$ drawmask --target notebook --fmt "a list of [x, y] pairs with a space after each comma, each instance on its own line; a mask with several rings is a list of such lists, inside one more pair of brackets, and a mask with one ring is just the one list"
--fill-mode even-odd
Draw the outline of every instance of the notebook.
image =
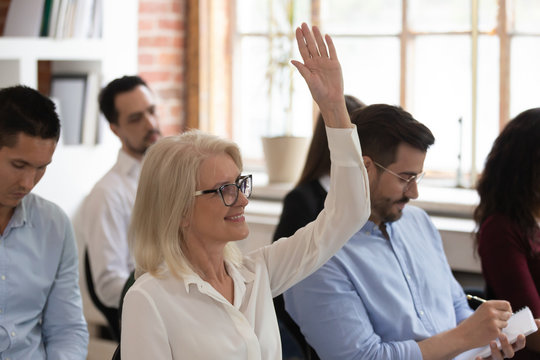
[[[525, 307], [512, 315], [508, 322], [508, 326], [501, 331], [507, 336], [510, 343], [514, 343], [516, 341], [519, 334], [523, 334], [526, 336], [538, 330], [532, 314], [528, 307]], [[491, 356], [491, 351], [489, 345], [473, 349], [472, 349], [461, 354], [454, 359], [457, 360], [474, 360], [477, 356], [486, 357]], [[498, 338], [496, 341], [500, 350], [501, 347]]]

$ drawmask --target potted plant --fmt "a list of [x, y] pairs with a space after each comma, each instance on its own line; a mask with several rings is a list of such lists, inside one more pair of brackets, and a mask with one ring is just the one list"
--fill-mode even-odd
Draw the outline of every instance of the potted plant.
[[[291, 183], [297, 180], [302, 170], [309, 143], [309, 137], [293, 136], [293, 113], [294, 77], [295, 69], [289, 62], [293, 57], [295, 42], [294, 26], [295, 0], [278, 1], [283, 7], [277, 15], [271, 0], [269, 47], [269, 55], [267, 71], [268, 96], [270, 100], [270, 120], [267, 126], [267, 136], [262, 138], [263, 149], [265, 157], [269, 183]], [[283, 13], [287, 16], [285, 21], [277, 21]]]

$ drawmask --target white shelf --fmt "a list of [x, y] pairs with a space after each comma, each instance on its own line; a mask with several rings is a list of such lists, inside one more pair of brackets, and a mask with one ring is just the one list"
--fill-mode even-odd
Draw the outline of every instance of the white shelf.
[[102, 64], [105, 60], [106, 48], [104, 41], [100, 39], [65, 39], [43, 38], [0, 37], [0, 87], [11, 86], [17, 84], [24, 84], [36, 89], [38, 80], [38, 61], [45, 60], [68, 63], [67, 68], [73, 71], [93, 71], [102, 72]]
[[21, 60], [25, 59], [42, 60], [100, 60], [104, 58], [105, 52], [104, 40], [98, 39], [66, 39], [44, 38], [6, 37], [0, 37], [0, 47], [2, 50], [0, 53], [0, 60]]

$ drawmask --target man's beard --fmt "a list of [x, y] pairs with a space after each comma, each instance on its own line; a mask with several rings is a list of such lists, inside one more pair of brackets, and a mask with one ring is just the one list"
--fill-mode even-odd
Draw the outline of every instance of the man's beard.
[[153, 129], [148, 132], [145, 136], [143, 140], [143, 144], [141, 146], [137, 147], [138, 146], [134, 146], [128, 141], [126, 144], [128, 149], [132, 152], [140, 155], [144, 155], [148, 149], [153, 143], [149, 143], [150, 139], [154, 134], [158, 134], [159, 135], [161, 134], [159, 130], [157, 129]]
[[383, 223], [388, 223], [396, 221], [400, 219], [402, 215], [402, 211], [400, 210], [396, 213], [392, 212], [391, 209], [395, 204], [404, 204], [408, 203], [410, 199], [404, 196], [400, 199], [396, 201], [390, 203], [387, 198], [383, 201], [375, 202], [373, 205], [373, 211], [377, 213]]

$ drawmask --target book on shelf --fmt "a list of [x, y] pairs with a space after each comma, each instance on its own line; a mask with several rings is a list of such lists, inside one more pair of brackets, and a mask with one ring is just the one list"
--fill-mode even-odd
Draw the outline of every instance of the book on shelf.
[[60, 5], [60, 0], [51, 0], [51, 9], [49, 13], [49, 18], [47, 22], [48, 26], [48, 30], [47, 31], [43, 36], [55, 37], [56, 33], [56, 25], [58, 20], [58, 16]]
[[51, 16], [51, 12], [53, 0], [45, 0], [43, 11], [42, 19], [41, 21], [40, 36], [43, 37], [47, 36], [49, 27], [49, 23]]
[[82, 133], [82, 144], [87, 145], [95, 145], [98, 141], [99, 114], [98, 103], [98, 96], [100, 88], [100, 77], [98, 73], [94, 72], [87, 73], [86, 85], [84, 113]]
[[4, 36], [15, 36], [38, 37], [40, 34], [45, 0], [12, 0], [9, 6], [4, 27]]
[[61, 38], [94, 38], [101, 37], [102, 17], [102, 0], [12, 0], [9, 6], [4, 31], [4, 36], [46, 37]]
[[51, 80], [51, 98], [54, 98], [58, 105], [58, 111], [61, 122], [61, 137], [64, 145], [95, 145], [98, 141], [99, 120], [98, 97], [100, 86], [100, 75], [96, 72], [90, 72], [88, 73], [81, 73], [53, 74]]
[[58, 112], [61, 124], [61, 138], [64, 145], [78, 145], [82, 143], [82, 136], [83, 122], [85, 110], [86, 94], [86, 75], [68, 74], [53, 74], [51, 80], [51, 98], [54, 98], [58, 103]]

